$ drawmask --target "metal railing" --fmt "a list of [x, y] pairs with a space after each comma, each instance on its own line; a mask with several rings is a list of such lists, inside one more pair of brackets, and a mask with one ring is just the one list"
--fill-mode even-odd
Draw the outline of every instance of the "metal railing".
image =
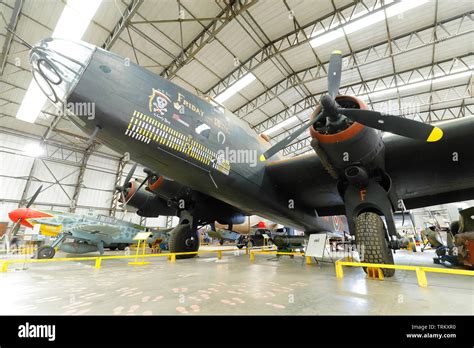
[[46, 259], [0, 259], [0, 272], [7, 272], [9, 264], [24, 263], [49, 263], [73, 261], [95, 261], [95, 268], [100, 270], [103, 260], [122, 259], [134, 259], [160, 257], [167, 257], [169, 262], [173, 263], [176, 262], [176, 256], [183, 255], [194, 255], [210, 253], [217, 253], [217, 259], [221, 259], [224, 252], [239, 252], [245, 250], [247, 255], [252, 248], [241, 249], [236, 248], [232, 249], [201, 250], [192, 252], [164, 253], [152, 254], [126, 255], [106, 256], [84, 257], [58, 258]]
[[367, 267], [369, 277], [373, 278], [384, 279], [383, 273], [380, 269], [394, 269], [415, 271], [417, 276], [418, 283], [420, 287], [427, 287], [428, 284], [426, 276], [426, 272], [451, 274], [460, 275], [474, 276], [474, 271], [458, 269], [440, 268], [406, 265], [378, 264], [343, 261], [339, 260], [335, 262], [336, 277], [340, 279], [344, 278], [343, 266], [360, 267]]

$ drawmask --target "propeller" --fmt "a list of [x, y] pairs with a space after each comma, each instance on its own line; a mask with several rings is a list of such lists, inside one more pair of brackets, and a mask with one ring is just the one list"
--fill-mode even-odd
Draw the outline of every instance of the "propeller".
[[337, 103], [335, 99], [338, 94], [341, 80], [342, 56], [341, 51], [333, 51], [330, 58], [328, 72], [328, 93], [322, 96], [320, 101], [321, 111], [317, 116], [307, 122], [301, 127], [263, 153], [260, 157], [260, 161], [264, 161], [271, 157], [284, 148], [311, 126], [326, 119], [326, 126], [337, 131], [343, 129], [347, 124], [347, 119], [364, 125], [368, 127], [414, 139], [430, 142], [435, 142], [439, 140], [443, 137], [443, 132], [440, 128], [427, 124], [398, 116], [391, 115], [369, 110], [344, 108], [340, 107]]
[[[10, 242], [13, 237], [17, 234], [26, 215], [24, 215], [17, 220], [8, 234], [7, 237], [8, 242]], [[28, 202], [25, 207], [28, 208], [32, 205], [41, 191], [43, 186], [42, 184], [35, 192]]]
[[147, 175], [145, 179], [142, 181], [138, 187], [127, 200], [126, 197], [126, 189], [130, 186], [131, 188], [131, 180], [135, 171], [137, 167], [137, 163], [135, 163], [128, 174], [127, 175], [125, 180], [123, 186], [116, 186], [116, 188], [121, 194], [123, 206], [124, 210], [125, 209], [127, 205], [138, 191], [145, 185], [154, 174], [153, 172], [147, 169], [144, 169], [144, 171]]
[[117, 184], [116, 188], [121, 194], [122, 201], [124, 204], [125, 206], [126, 202], [126, 198], [125, 191], [132, 178], [135, 171], [137, 167], [137, 163], [135, 163], [127, 175], [123, 185], [122, 186], [118, 185]]

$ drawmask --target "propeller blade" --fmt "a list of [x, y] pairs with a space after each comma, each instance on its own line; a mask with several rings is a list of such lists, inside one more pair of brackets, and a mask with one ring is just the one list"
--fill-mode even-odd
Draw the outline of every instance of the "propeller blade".
[[271, 157], [277, 153], [289, 144], [306, 130], [318, 121], [320, 117], [321, 113], [320, 113], [313, 119], [309, 121], [297, 130], [289, 135], [285, 138], [273, 146], [262, 154], [259, 158], [262, 162]]
[[28, 208], [32, 205], [39, 194], [41, 192], [43, 185], [41, 185], [36, 191], [32, 197], [31, 198], [29, 202], [27, 203], [26, 208]]
[[439, 140], [443, 137], [443, 131], [439, 128], [428, 124], [394, 115], [383, 114], [376, 111], [357, 109], [348, 109], [340, 108], [339, 112], [351, 119], [366, 126], [410, 138], [431, 142], [435, 142]]
[[124, 209], [128, 203], [134, 196], [148, 181], [152, 175], [149, 174], [141, 183], [135, 191], [126, 202], [125, 199], [123, 202], [125, 202], [123, 205]]
[[123, 186], [121, 187], [125, 187], [127, 183], [131, 180], [134, 173], [137, 167], [137, 163], [135, 163], [132, 167], [126, 178]]
[[328, 94], [334, 99], [338, 94], [339, 89], [341, 80], [342, 58], [342, 52], [338, 50], [331, 52], [331, 54], [328, 71]]

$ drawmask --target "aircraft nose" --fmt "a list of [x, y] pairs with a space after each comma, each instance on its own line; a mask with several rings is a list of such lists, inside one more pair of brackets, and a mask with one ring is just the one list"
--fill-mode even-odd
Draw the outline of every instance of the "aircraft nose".
[[15, 210], [14, 210], [9, 213], [8, 214], [9, 217], [11, 221], [16, 223], [20, 218], [24, 218], [27, 214], [27, 210], [29, 210], [24, 208], [20, 208]]
[[78, 42], [55, 38], [48, 38], [41, 41], [32, 48], [30, 54], [30, 62], [34, 79], [44, 94], [55, 104], [65, 102], [79, 80], [91, 59], [96, 47], [87, 43], [79, 41]]

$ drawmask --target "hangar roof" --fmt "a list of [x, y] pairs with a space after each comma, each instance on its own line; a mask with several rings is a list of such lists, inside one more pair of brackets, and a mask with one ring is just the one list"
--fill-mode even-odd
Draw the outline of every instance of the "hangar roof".
[[[430, 122], [472, 115], [474, 110], [472, 69], [474, 65], [473, 14], [474, 7], [471, 0], [419, 0], [406, 2], [369, 0], [236, 0], [166, 0], [154, 1], [132, 0], [103, 0], [82, 40], [122, 55], [198, 95], [216, 97], [250, 74], [256, 79], [221, 103], [247, 122], [258, 133], [268, 133], [273, 142], [280, 140], [307, 119], [326, 90], [326, 74], [330, 53], [337, 48], [343, 53], [343, 71], [340, 93], [359, 96], [373, 109]], [[51, 35], [65, 5], [65, 1], [6, 0], [0, 3], [1, 20], [0, 39], [0, 131], [26, 133], [39, 137], [47, 137], [50, 142], [70, 144], [79, 149], [85, 149], [87, 138], [67, 119], [58, 117], [52, 105], [46, 105], [38, 119], [32, 124], [14, 118], [32, 78], [28, 61], [28, 50], [4, 28], [6, 23], [15, 28], [17, 34], [31, 44]], [[307, 132], [283, 150], [284, 156], [293, 156], [310, 150]], [[111, 154], [115, 153], [102, 146], [99, 150]]]

